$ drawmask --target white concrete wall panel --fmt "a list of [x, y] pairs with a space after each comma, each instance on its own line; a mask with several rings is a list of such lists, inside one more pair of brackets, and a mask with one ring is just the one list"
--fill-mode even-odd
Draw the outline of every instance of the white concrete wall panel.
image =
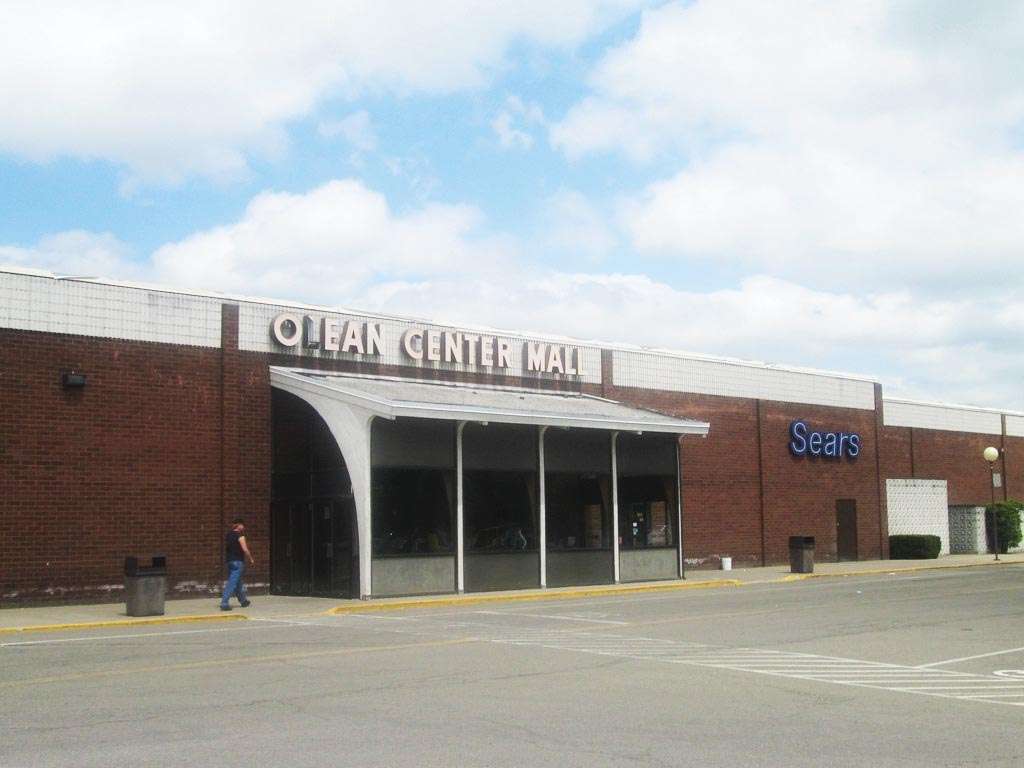
[[[579, 345], [567, 340], [548, 341], [542, 338], [469, 328], [461, 328], [420, 321], [351, 314], [321, 309], [298, 309], [294, 306], [251, 303], [241, 303], [239, 317], [239, 345], [242, 350], [264, 353], [283, 353], [297, 358], [310, 357], [371, 361], [391, 366], [410, 367], [449, 371], [479, 373], [483, 371], [501, 376], [515, 377], [522, 376], [550, 379], [569, 379], [598, 384], [601, 380], [601, 353], [599, 348]], [[302, 315], [307, 314], [316, 319], [326, 316], [344, 321], [352, 320], [379, 324], [382, 328], [383, 346], [379, 357], [303, 348], [299, 345], [284, 350], [273, 342], [270, 331], [273, 317], [285, 312]], [[412, 360], [403, 354], [400, 341], [403, 333], [410, 328], [444, 331], [461, 331], [490, 336], [511, 344], [510, 368], [484, 368], [466, 364]], [[580, 348], [583, 361], [583, 375], [577, 378], [545, 373], [527, 372], [524, 357], [524, 343], [528, 340]]]
[[[0, 327], [14, 329], [205, 347], [220, 347], [222, 303], [239, 304], [239, 347], [247, 351], [360, 360], [356, 353], [334, 353], [300, 348], [280, 349], [270, 339], [270, 322], [279, 313], [288, 312], [380, 323], [384, 336], [383, 352], [377, 360], [386, 365], [463, 372], [487, 371], [511, 377], [561, 378], [557, 373], [525, 373], [524, 342], [529, 341], [579, 348], [583, 363], [583, 383], [601, 383], [601, 350], [597, 346], [577, 343], [570, 339], [447, 326], [413, 319], [345, 313], [326, 308], [180, 291], [157, 286], [135, 285], [97, 279], [58, 279], [44, 271], [11, 267], [0, 268]], [[870, 380], [842, 374], [773, 366], [759, 363], [639, 350], [613, 349], [615, 386], [874, 410], [874, 383]], [[399, 339], [408, 328], [485, 333], [510, 344], [510, 367], [483, 369], [466, 364], [409, 360], [401, 351]], [[886, 399], [885, 424], [988, 434], [1001, 434], [1001, 415], [996, 411]], [[1024, 436], [1024, 414], [1007, 414], [1007, 435]]]
[[936, 535], [942, 540], [940, 554], [950, 554], [950, 529], [947, 484], [946, 480], [888, 479], [886, 483], [889, 535]]
[[997, 411], [961, 406], [923, 403], [894, 399], [883, 399], [884, 422], [886, 426], [919, 428], [936, 430], [998, 435], [1002, 433], [1002, 425], [1001, 414]]
[[949, 512], [950, 550], [951, 554], [975, 554], [987, 552], [987, 547], [984, 524], [984, 516], [985, 508], [976, 506], [950, 506]]
[[214, 298], [84, 281], [60, 280], [47, 276], [0, 272], [0, 327], [22, 330], [218, 348], [221, 342], [221, 301]]
[[874, 410], [874, 385], [872, 381], [839, 375], [734, 361], [677, 356], [667, 354], [616, 350], [614, 354], [614, 385], [680, 392]]
[[[979, 506], [952, 506], [949, 510], [950, 522], [951, 552], [955, 554], [964, 553], [986, 553], [990, 552], [986, 535], [985, 524], [985, 507]], [[1008, 553], [1017, 553], [1024, 552], [1024, 541], [1019, 546], [1008, 548]], [[1024, 526], [1024, 512], [1021, 512], [1021, 522]]]
[[1020, 415], [1006, 415], [1006, 434], [1009, 436], [1024, 437], [1024, 416]]

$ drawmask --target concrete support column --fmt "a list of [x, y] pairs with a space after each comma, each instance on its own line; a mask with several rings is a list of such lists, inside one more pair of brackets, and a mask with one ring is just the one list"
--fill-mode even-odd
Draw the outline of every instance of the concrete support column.
[[359, 554], [360, 599], [369, 599], [372, 595], [372, 482], [371, 444], [373, 415], [359, 408], [323, 398], [295, 393], [307, 400], [318, 412], [328, 426], [340, 449], [348, 471], [355, 504]]
[[547, 584], [546, 563], [546, 498], [544, 436], [548, 428], [547, 426], [541, 426], [538, 431], [538, 443], [539, 513], [539, 566], [540, 570], [539, 579], [541, 588], [546, 588]]
[[353, 492], [356, 503], [358, 543], [359, 549], [360, 599], [365, 600], [372, 598], [372, 465], [371, 460], [372, 452], [372, 426], [373, 416], [367, 416], [363, 422], [363, 429], [361, 437], [362, 451], [365, 459], [359, 468], [361, 488], [357, 489], [350, 469], [350, 479], [353, 484]]
[[456, 514], [456, 590], [458, 594], [463, 594], [465, 590], [464, 568], [465, 564], [464, 553], [464, 493], [463, 470], [463, 432], [467, 422], [461, 421], [457, 423], [456, 436], [456, 493], [457, 497]]
[[610, 443], [612, 487], [612, 519], [611, 523], [612, 531], [613, 566], [613, 580], [616, 584], [620, 583], [620, 558], [619, 525], [618, 480], [617, 457], [617, 439], [619, 432], [611, 432]]
[[678, 570], [679, 578], [685, 578], [683, 539], [682, 496], [681, 447], [681, 439], [677, 439], [675, 448], [676, 454], [676, 463], [677, 513], [677, 542]]
[[272, 371], [272, 385], [296, 396], [308, 403], [323, 418], [336, 442], [344, 460], [351, 484], [356, 513], [356, 523], [358, 539], [360, 595], [361, 599], [369, 599], [372, 595], [372, 466], [371, 458], [372, 422], [375, 416], [365, 409], [326, 397], [313, 385], [285, 376], [275, 377]]

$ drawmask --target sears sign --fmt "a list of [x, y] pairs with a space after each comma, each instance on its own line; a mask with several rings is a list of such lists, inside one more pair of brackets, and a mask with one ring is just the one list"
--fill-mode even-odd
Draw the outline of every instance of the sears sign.
[[790, 452], [796, 456], [803, 456], [808, 455], [836, 459], [844, 458], [854, 459], [859, 455], [861, 448], [861, 439], [858, 433], [812, 431], [805, 421], [798, 420], [791, 423], [790, 430], [791, 440], [789, 444]]

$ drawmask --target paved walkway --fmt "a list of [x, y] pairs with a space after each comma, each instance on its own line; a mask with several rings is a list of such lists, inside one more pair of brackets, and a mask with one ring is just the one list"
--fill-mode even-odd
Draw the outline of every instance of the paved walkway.
[[[125, 616], [124, 603], [109, 603], [0, 609], [0, 633], [127, 625], [133, 624], [244, 620], [248, 618], [282, 618], [431, 606], [564, 599], [613, 594], [740, 586], [747, 584], [793, 581], [808, 578], [842, 577], [876, 573], [893, 573], [995, 565], [992, 555], [981, 555], [952, 555], [933, 560], [884, 560], [815, 564], [815, 574], [804, 576], [790, 574], [789, 566], [774, 566], [723, 571], [690, 570], [686, 580], [586, 587], [574, 587], [405, 598], [384, 598], [367, 601], [304, 597], [254, 596], [250, 608], [221, 613], [216, 597], [167, 600], [163, 617], [136, 619]], [[1000, 565], [1024, 564], [1024, 553], [1000, 555]]]

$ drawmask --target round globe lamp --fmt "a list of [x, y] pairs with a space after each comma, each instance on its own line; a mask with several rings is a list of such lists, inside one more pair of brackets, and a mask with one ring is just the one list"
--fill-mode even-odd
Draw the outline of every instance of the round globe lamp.
[[991, 499], [993, 514], [993, 539], [995, 554], [995, 561], [999, 560], [998, 518], [998, 514], [995, 508], [995, 463], [998, 459], [1000, 454], [997, 448], [990, 446], [984, 449], [983, 456], [990, 468], [990, 477]]

